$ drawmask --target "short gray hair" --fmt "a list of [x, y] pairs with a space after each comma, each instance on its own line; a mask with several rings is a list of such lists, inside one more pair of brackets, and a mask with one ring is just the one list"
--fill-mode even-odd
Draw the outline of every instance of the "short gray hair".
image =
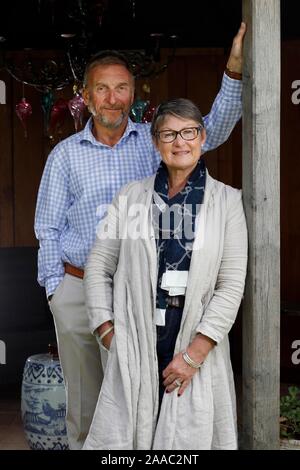
[[170, 115], [181, 118], [186, 119], [191, 119], [198, 123], [204, 129], [204, 123], [202, 115], [197, 105], [188, 99], [182, 98], [177, 98], [166, 101], [160, 104], [156, 109], [152, 119], [151, 128], [151, 133], [153, 137], [156, 136], [157, 129], [158, 129], [166, 117]]
[[86, 65], [83, 80], [83, 86], [86, 87], [88, 80], [88, 76], [91, 70], [95, 67], [99, 65], [121, 65], [125, 67], [128, 71], [132, 77], [133, 83], [134, 85], [134, 78], [132, 66], [126, 56], [120, 52], [115, 50], [104, 50], [106, 51], [101, 51], [96, 54], [90, 58]]

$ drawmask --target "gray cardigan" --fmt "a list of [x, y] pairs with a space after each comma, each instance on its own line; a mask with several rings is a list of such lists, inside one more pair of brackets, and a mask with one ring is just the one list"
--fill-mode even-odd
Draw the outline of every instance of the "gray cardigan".
[[[105, 321], [113, 319], [115, 323], [115, 333], [108, 356], [106, 370], [94, 417], [84, 449], [237, 449], [235, 393], [229, 350], [228, 333], [235, 320], [243, 293], [247, 261], [247, 231], [241, 196], [241, 192], [213, 179], [207, 174], [205, 197], [198, 216], [182, 321], [175, 348], [175, 354], [185, 349], [198, 331], [210, 337], [217, 343], [180, 398], [174, 393], [164, 395], [158, 422], [158, 372], [156, 350], [155, 306], [157, 274], [157, 253], [151, 219], [151, 207], [155, 175], [141, 181], [131, 183], [123, 188], [108, 209], [108, 214], [99, 227], [98, 236], [89, 258], [85, 272], [85, 287], [87, 308], [92, 332]], [[135, 239], [126, 237], [128, 233], [137, 235]]]

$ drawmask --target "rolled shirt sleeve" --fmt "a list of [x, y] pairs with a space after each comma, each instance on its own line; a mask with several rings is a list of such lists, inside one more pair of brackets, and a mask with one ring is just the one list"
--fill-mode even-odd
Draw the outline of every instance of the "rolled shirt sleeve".
[[40, 285], [45, 286], [47, 296], [52, 295], [64, 275], [64, 268], [62, 259], [60, 239], [67, 222], [66, 217], [67, 211], [70, 205], [70, 197], [68, 189], [68, 183], [67, 170], [63, 159], [59, 158], [64, 150], [58, 145], [51, 153], [48, 158], [42, 178], [38, 194], [35, 218], [35, 234], [39, 241], [40, 248], [38, 254], [38, 281]]
[[202, 153], [203, 153], [216, 148], [227, 140], [236, 124], [241, 117], [242, 113], [242, 81], [229, 78], [224, 72], [221, 88], [212, 106], [210, 113], [204, 117], [204, 122], [207, 134], [207, 138], [202, 148]]

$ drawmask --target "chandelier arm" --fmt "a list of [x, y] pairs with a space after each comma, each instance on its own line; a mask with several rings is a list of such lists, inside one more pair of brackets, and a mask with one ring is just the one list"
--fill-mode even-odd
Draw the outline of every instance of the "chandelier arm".
[[52, 90], [60, 90], [64, 88], [70, 84], [71, 83], [71, 79], [67, 79], [61, 83], [55, 86], [55, 87], [47, 85], [37, 83], [33, 83], [22, 79], [17, 76], [9, 67], [7, 64], [4, 68], [14, 79], [20, 83], [33, 87], [39, 91]]
[[67, 55], [69, 64], [72, 74], [73, 78], [75, 81], [75, 82], [79, 82], [79, 81], [76, 75], [72, 62], [70, 51], [67, 51]]

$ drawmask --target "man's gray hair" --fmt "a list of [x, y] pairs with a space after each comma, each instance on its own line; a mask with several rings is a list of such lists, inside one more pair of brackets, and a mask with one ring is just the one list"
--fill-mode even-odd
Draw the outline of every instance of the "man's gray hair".
[[188, 99], [182, 98], [177, 98], [166, 101], [160, 104], [156, 109], [152, 119], [151, 130], [152, 136], [155, 136], [158, 129], [166, 117], [171, 115], [177, 117], [185, 119], [190, 119], [195, 121], [204, 128], [204, 123], [202, 115], [197, 105]]
[[90, 71], [95, 67], [99, 65], [121, 65], [125, 67], [128, 71], [132, 77], [132, 79], [134, 84], [134, 78], [132, 66], [126, 56], [120, 52], [115, 50], [104, 50], [106, 51], [101, 51], [91, 57], [87, 64], [86, 64], [83, 81], [83, 86], [85, 87], [87, 86], [88, 78]]

